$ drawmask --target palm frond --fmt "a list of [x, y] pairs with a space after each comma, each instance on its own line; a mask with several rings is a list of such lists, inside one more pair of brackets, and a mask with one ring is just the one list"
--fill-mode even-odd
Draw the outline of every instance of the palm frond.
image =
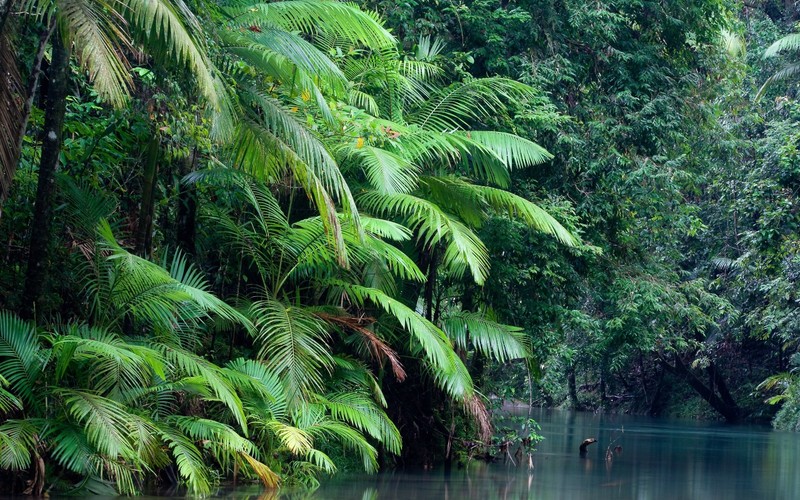
[[124, 406], [112, 400], [87, 392], [69, 389], [56, 389], [55, 393], [63, 399], [66, 410], [74, 420], [80, 424], [88, 442], [102, 454], [111, 457], [122, 457], [126, 459], [134, 459], [136, 455], [129, 439], [129, 429], [128, 424], [131, 416], [126, 410]]
[[[185, 256], [177, 256], [173, 262], [181, 272], [178, 277], [191, 279], [191, 284], [183, 283], [174, 277], [161, 267], [126, 251], [117, 243], [108, 223], [103, 221], [97, 231], [109, 253], [108, 262], [114, 267], [110, 274], [111, 286], [106, 288], [110, 294], [101, 301], [99, 297], [95, 297], [94, 302], [95, 308], [113, 306], [112, 311], [115, 315], [107, 319], [107, 324], [113, 325], [119, 322], [123, 317], [128, 316], [137, 321], [154, 323], [168, 330], [187, 313], [186, 319], [198, 319], [197, 312], [205, 315], [214, 314], [252, 330], [252, 325], [248, 319], [235, 309], [206, 291], [207, 286], [199, 280], [196, 273], [184, 262]], [[190, 284], [203, 285], [197, 287]], [[101, 289], [96, 287], [91, 290]]]
[[[257, 31], [248, 30], [244, 32], [224, 31], [220, 34], [227, 51], [240, 57], [257, 69], [288, 85], [297, 83], [296, 71], [300, 70], [309, 75], [314, 75], [321, 86], [335, 93], [342, 94], [347, 85], [347, 80], [340, 68], [315, 46], [296, 33], [287, 31], [277, 26], [271, 26], [266, 22], [262, 22]], [[312, 91], [311, 87], [305, 90]]]
[[0, 468], [12, 470], [22, 470], [30, 467], [32, 455], [31, 452], [36, 449], [37, 441], [37, 436], [41, 430], [32, 420], [19, 420], [13, 419], [3, 422], [0, 426]]
[[419, 238], [427, 248], [432, 248], [443, 240], [445, 244], [444, 261], [449, 271], [458, 277], [468, 268], [477, 284], [482, 284], [488, 275], [489, 265], [488, 251], [483, 243], [472, 230], [452, 216], [443, 211], [438, 205], [422, 198], [402, 193], [382, 195], [374, 192], [369, 192], [359, 196], [359, 201], [365, 209], [383, 215], [399, 215], [406, 218], [408, 226], [419, 233]]
[[349, 157], [356, 160], [364, 170], [368, 180], [374, 189], [381, 193], [410, 193], [416, 188], [418, 176], [422, 171], [419, 167], [402, 156], [383, 149], [371, 146], [349, 150]]
[[270, 420], [265, 424], [268, 429], [277, 436], [282, 446], [293, 453], [301, 456], [306, 454], [313, 449], [314, 438], [310, 434], [303, 429], [297, 427], [277, 420]]
[[776, 41], [767, 48], [762, 56], [765, 58], [775, 57], [779, 53], [783, 51], [797, 51], [800, 47], [800, 33], [793, 33], [783, 37]]
[[510, 192], [486, 186], [475, 186], [490, 205], [500, 210], [505, 210], [511, 218], [520, 219], [529, 226], [543, 233], [551, 235], [567, 246], [576, 247], [580, 242], [577, 237], [565, 228], [547, 212], [532, 202]]
[[356, 44], [361, 44], [371, 47], [381, 47], [395, 44], [395, 38], [380, 24], [377, 17], [350, 4], [327, 0], [292, 0], [272, 3], [241, 2], [236, 6], [226, 9], [234, 24], [242, 27], [259, 26], [263, 23], [274, 23], [290, 31], [297, 31], [310, 34], [325, 33]]
[[416, 124], [425, 129], [441, 132], [451, 131], [469, 128], [470, 122], [494, 115], [506, 108], [504, 101], [524, 101], [536, 95], [533, 89], [521, 83], [510, 79], [498, 77], [490, 77], [454, 83], [433, 95], [419, 110], [408, 117], [409, 123]]
[[17, 166], [20, 153], [18, 139], [23, 127], [23, 103], [27, 97], [25, 89], [10, 42], [4, 33], [0, 33], [0, 108], [5, 110], [0, 116], [0, 215], [2, 211], [2, 206], [9, 192]]
[[240, 426], [243, 433], [247, 436], [247, 424], [242, 402], [235, 389], [222, 368], [197, 355], [175, 347], [161, 344], [156, 346], [163, 354], [168, 361], [174, 365], [176, 369], [190, 376], [199, 377], [208, 387], [217, 399], [225, 405]]
[[509, 169], [518, 169], [540, 164], [553, 158], [552, 154], [534, 142], [511, 133], [495, 131], [470, 131], [463, 134], [469, 139], [492, 151]]
[[35, 387], [41, 376], [42, 372], [43, 360], [40, 355], [40, 342], [39, 335], [36, 329], [31, 323], [24, 321], [7, 311], [0, 311], [0, 374], [14, 395], [27, 403], [36, 404]]
[[216, 74], [216, 70], [208, 59], [200, 38], [200, 24], [182, 0], [120, 0], [123, 16], [130, 23], [135, 40], [145, 45], [149, 53], [161, 62], [174, 61], [187, 66], [191, 69], [197, 86], [213, 109], [219, 111], [228, 106], [228, 96]]
[[345, 422], [358, 430], [366, 433], [383, 444], [389, 452], [399, 455], [401, 447], [401, 439], [398, 429], [381, 408], [374, 403], [367, 395], [357, 392], [343, 392], [339, 393], [328, 394], [323, 397], [318, 397], [315, 402], [324, 406], [330, 413], [333, 419]]
[[472, 392], [472, 381], [465, 367], [453, 350], [449, 340], [444, 332], [410, 308], [379, 290], [337, 280], [329, 280], [327, 284], [335, 288], [341, 289], [355, 304], [362, 305], [369, 301], [378, 306], [395, 318], [404, 330], [410, 334], [410, 346], [415, 350], [419, 350], [425, 358], [437, 383], [451, 395], [460, 398]]
[[530, 356], [530, 343], [523, 329], [489, 320], [484, 315], [465, 311], [448, 314], [443, 321], [443, 329], [453, 341], [456, 346], [465, 351], [469, 351], [470, 343], [485, 356], [492, 358], [502, 363], [510, 360], [526, 358]]
[[759, 100], [770, 86], [779, 81], [785, 81], [800, 73], [800, 63], [791, 63], [778, 71], [766, 80], [757, 93], [754, 99]]
[[64, 376], [73, 362], [79, 363], [81, 370], [80, 376], [89, 376], [89, 385], [98, 394], [113, 395], [145, 385], [156, 375], [166, 379], [163, 360], [153, 351], [145, 358], [135, 351], [143, 351], [147, 348], [133, 349], [117, 335], [98, 328], [72, 325], [67, 329], [68, 334], [57, 335], [53, 343], [54, 356], [57, 360], [56, 369], [56, 382], [60, 381]]
[[[121, 107], [126, 103], [133, 84], [128, 68], [128, 64], [123, 54], [131, 43], [124, 28], [124, 24], [118, 13], [103, 2], [93, 2], [82, 0], [56, 0], [57, 12], [62, 29], [62, 33], [53, 36], [63, 36], [71, 42], [75, 40], [76, 54], [84, 69], [88, 71], [89, 76], [99, 94], [117, 107]], [[73, 44], [65, 42], [65, 46], [69, 47]]]
[[276, 300], [262, 300], [253, 304], [250, 314], [254, 317], [257, 330], [256, 340], [260, 345], [259, 356], [275, 374], [287, 381], [292, 399], [299, 397], [311, 390], [320, 390], [324, 385], [324, 376], [332, 370], [332, 360], [327, 343], [329, 336], [324, 321], [298, 306], [288, 306]]
[[163, 422], [157, 422], [157, 428], [162, 438], [167, 445], [174, 459], [180, 475], [187, 484], [192, 493], [198, 495], [205, 495], [210, 493], [212, 481], [211, 471], [206, 463], [202, 454], [191, 440], [176, 428]]

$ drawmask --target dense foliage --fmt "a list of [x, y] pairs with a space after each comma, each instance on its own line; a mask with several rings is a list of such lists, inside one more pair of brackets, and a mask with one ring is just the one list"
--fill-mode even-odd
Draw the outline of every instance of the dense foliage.
[[244, 1], [33, 1], [0, 3], [0, 248], [0, 480], [11, 492], [137, 493], [157, 485], [182, 484], [201, 495], [228, 478], [260, 479], [269, 488], [290, 484], [312, 485], [336, 468], [434, 465], [492, 449], [491, 401], [515, 400], [554, 406], [743, 419], [772, 419], [780, 427], [800, 429], [797, 299], [800, 106], [796, 98], [798, 36], [790, 32], [798, 13], [791, 2], [706, 0], [588, 2], [573, 0], [364, 1], [358, 6], [331, 0]]

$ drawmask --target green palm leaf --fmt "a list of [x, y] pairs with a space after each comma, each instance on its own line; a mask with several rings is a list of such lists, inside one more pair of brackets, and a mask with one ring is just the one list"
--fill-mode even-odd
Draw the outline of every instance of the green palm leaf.
[[553, 236], [565, 245], [573, 247], [580, 243], [577, 237], [570, 232], [548, 213], [537, 205], [532, 202], [512, 193], [487, 186], [476, 186], [477, 190], [487, 201], [490, 205], [498, 209], [506, 211], [511, 218], [519, 219], [531, 227], [539, 231]]
[[510, 169], [527, 167], [540, 164], [553, 158], [552, 154], [534, 142], [510, 133], [495, 131], [469, 131], [461, 134], [473, 141], [492, 151], [502, 163]]
[[0, 375], [16, 397], [20, 398], [27, 403], [35, 404], [35, 386], [42, 374], [43, 361], [40, 350], [39, 335], [33, 325], [20, 319], [8, 311], [0, 311]]
[[0, 465], [3, 469], [18, 470], [27, 469], [31, 463], [31, 452], [36, 449], [37, 441], [37, 435], [39, 435], [41, 430], [34, 421], [28, 420], [6, 420], [0, 427]]
[[412, 195], [399, 193], [384, 195], [372, 192], [359, 196], [359, 202], [368, 210], [382, 215], [395, 214], [406, 218], [408, 226], [419, 233], [419, 238], [427, 248], [431, 248], [443, 241], [445, 245], [444, 260], [447, 267], [454, 275], [459, 276], [468, 268], [477, 284], [482, 284], [488, 276], [489, 266], [488, 251], [483, 243], [472, 230], [452, 216], [446, 213], [434, 203]]
[[130, 460], [136, 456], [129, 438], [129, 430], [128, 423], [131, 417], [123, 405], [104, 397], [82, 391], [67, 389], [56, 389], [54, 393], [63, 399], [66, 410], [74, 420], [81, 425], [88, 441], [98, 452], [109, 457], [122, 457]]
[[358, 430], [366, 433], [383, 444], [389, 452], [399, 455], [401, 447], [401, 438], [398, 430], [380, 407], [366, 395], [358, 392], [344, 392], [340, 393], [328, 394], [324, 397], [318, 397], [315, 402], [322, 405], [330, 412], [333, 419], [345, 422]]
[[174, 459], [180, 475], [187, 484], [192, 493], [198, 495], [205, 495], [210, 493], [212, 480], [211, 470], [206, 464], [202, 454], [191, 440], [185, 436], [182, 432], [174, 427], [163, 422], [157, 422], [157, 428], [162, 438], [167, 445]]
[[196, 84], [209, 104], [218, 112], [230, 105], [226, 102], [228, 97], [215, 73], [215, 69], [207, 58], [198, 34], [202, 28], [182, 0], [120, 0], [122, 13], [129, 22], [135, 39], [146, 46], [149, 53], [161, 61], [170, 60], [187, 65], [191, 70]]
[[324, 385], [324, 376], [332, 370], [332, 360], [327, 343], [329, 336], [326, 323], [302, 307], [287, 305], [275, 300], [263, 300], [254, 303], [250, 311], [255, 320], [257, 330], [256, 340], [260, 345], [259, 358], [265, 360], [269, 369], [285, 380], [289, 388], [290, 398], [297, 398], [311, 390], [321, 390]]
[[71, 42], [76, 40], [77, 57], [93, 82], [99, 94], [116, 106], [120, 107], [125, 104], [133, 85], [123, 53], [126, 47], [131, 43], [115, 11], [105, 2], [86, 0], [58, 0], [51, 5], [56, 6], [56, 12], [63, 29], [61, 35]]
[[471, 342], [479, 352], [500, 362], [504, 362], [516, 359], [528, 358], [530, 354], [529, 340], [523, 329], [509, 325], [501, 324], [490, 320], [481, 314], [463, 311], [448, 315], [443, 321], [443, 329], [459, 348], [467, 351]]
[[299, 31], [305, 33], [324, 33], [336, 36], [354, 43], [378, 47], [393, 45], [395, 41], [394, 37], [381, 25], [376, 16], [362, 11], [353, 5], [329, 0], [294, 0], [269, 3], [246, 1], [235, 2], [233, 6], [226, 9], [233, 23], [241, 27], [259, 26], [263, 23], [274, 23], [290, 31]]
[[409, 123], [415, 124], [424, 129], [440, 132], [468, 129], [471, 122], [495, 115], [500, 111], [505, 109], [504, 99], [511, 102], [527, 100], [536, 94], [533, 89], [519, 82], [510, 79], [498, 77], [476, 79], [454, 83], [436, 93], [417, 111], [408, 117]]

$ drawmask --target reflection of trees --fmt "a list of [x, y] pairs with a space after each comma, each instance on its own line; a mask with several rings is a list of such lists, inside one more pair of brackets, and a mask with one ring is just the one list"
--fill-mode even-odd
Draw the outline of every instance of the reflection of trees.
[[[535, 456], [535, 470], [529, 471], [525, 463], [519, 466], [473, 462], [467, 470], [454, 470], [447, 479], [443, 473], [411, 474], [391, 474], [338, 481], [332, 490], [325, 485], [313, 498], [366, 498], [373, 500], [443, 499], [452, 500], [521, 500], [531, 498], [542, 500], [567, 498], [581, 500], [617, 498], [743, 499], [766, 498], [795, 498], [800, 487], [796, 464], [800, 463], [800, 436], [734, 427], [718, 427], [616, 416], [536, 411], [532, 416], [541, 426], [545, 438]], [[625, 451], [608, 467], [604, 458], [608, 444], [623, 425], [626, 433], [620, 441]], [[596, 436], [599, 441], [584, 460], [579, 458], [577, 445], [587, 436]]]

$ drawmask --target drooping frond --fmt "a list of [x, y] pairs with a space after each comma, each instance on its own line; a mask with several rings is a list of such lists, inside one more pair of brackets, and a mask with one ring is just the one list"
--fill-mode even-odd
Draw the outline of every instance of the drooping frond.
[[565, 228], [547, 212], [534, 203], [510, 192], [486, 186], [475, 186], [491, 206], [497, 209], [506, 211], [510, 217], [521, 221], [539, 231], [553, 236], [566, 246], [578, 246], [579, 239]]
[[449, 314], [443, 321], [443, 329], [458, 347], [466, 351], [470, 348], [470, 343], [485, 356], [501, 362], [530, 357], [530, 351], [528, 339], [523, 329], [489, 320], [484, 315], [465, 311]]
[[395, 38], [381, 25], [376, 16], [361, 10], [354, 5], [330, 0], [293, 0], [270, 3], [261, 3], [244, 0], [228, 2], [233, 5], [225, 9], [234, 25], [243, 27], [258, 26], [265, 22], [274, 23], [290, 31], [297, 31], [310, 34], [325, 33], [356, 44], [361, 44], [371, 47], [380, 47], [394, 45]]
[[430, 366], [432, 374], [439, 385], [454, 397], [460, 398], [472, 392], [472, 381], [465, 367], [453, 350], [449, 340], [443, 331], [408, 307], [379, 290], [337, 280], [329, 280], [328, 285], [341, 289], [355, 304], [363, 305], [368, 301], [376, 305], [395, 318], [404, 330], [410, 334], [410, 347], [419, 349]]
[[756, 100], [760, 99], [769, 87], [776, 82], [787, 80], [800, 73], [800, 63], [791, 63], [778, 71], [766, 80], [757, 93], [755, 98]]
[[165, 365], [160, 353], [147, 347], [128, 343], [117, 335], [99, 328], [91, 328], [84, 325], [71, 325], [56, 336], [53, 343], [54, 356], [57, 360], [56, 367], [56, 381], [61, 380], [69, 370], [71, 364], [76, 363], [81, 367], [80, 375], [88, 377], [90, 387], [98, 394], [115, 395], [147, 385], [155, 376], [166, 380]]
[[41, 430], [32, 420], [20, 420], [12, 419], [4, 422], [0, 427], [0, 467], [12, 470], [22, 470], [28, 468], [31, 462], [31, 452], [35, 450], [37, 440], [37, 436]]
[[[225, 368], [228, 372], [228, 377], [236, 383], [245, 407], [258, 407], [257, 414], [268, 418], [280, 420], [285, 418], [289, 403], [284, 382], [263, 362], [239, 358], [226, 364]], [[246, 377], [247, 381], [243, 383], [241, 377]], [[253, 412], [249, 411], [249, 417], [253, 418]], [[237, 374], [232, 376], [231, 371]]]
[[247, 436], [247, 424], [242, 402], [230, 380], [226, 376], [224, 369], [197, 355], [178, 348], [165, 345], [156, 346], [172, 364], [181, 372], [193, 377], [199, 377], [197, 381], [202, 381], [211, 391], [216, 399], [223, 403], [231, 413], [233, 417], [241, 427], [243, 433]]
[[765, 50], [763, 57], [766, 58], [774, 57], [779, 53], [785, 51], [797, 51], [800, 47], [800, 33], [793, 33], [783, 37], [776, 41]]
[[553, 158], [552, 154], [534, 142], [511, 133], [496, 131], [472, 131], [463, 133], [469, 139], [492, 151], [508, 169], [518, 169], [540, 164]]
[[[311, 166], [289, 146], [264, 127], [252, 121], [243, 121], [237, 131], [237, 144], [235, 154], [236, 163], [258, 178], [266, 180], [275, 180], [284, 168], [289, 168], [298, 184], [302, 186], [313, 202], [328, 228], [327, 237], [340, 249], [339, 260], [345, 266], [348, 260], [344, 251], [340, 225], [333, 195], [338, 194], [344, 210], [350, 214], [352, 219], [357, 222], [357, 210], [351, 194], [337, 166], [327, 154], [321, 158], [322, 162]], [[301, 141], [303, 148], [307, 148], [313, 143]], [[270, 161], [276, 158], [276, 152], [281, 155], [280, 161]]]
[[[351, 224], [343, 227], [343, 240], [348, 254], [351, 267], [361, 269], [377, 261], [395, 276], [420, 282], [424, 280], [424, 276], [412, 259], [396, 247], [382, 239], [379, 234], [366, 230], [361, 238]], [[324, 237], [324, 227], [318, 217], [297, 222], [290, 232], [285, 235], [284, 242], [296, 257], [296, 264], [291, 273], [294, 277], [316, 274], [330, 274], [331, 270], [336, 268], [336, 252]], [[372, 218], [365, 218], [371, 227], [396, 239], [408, 239], [408, 233], [402, 226]]]
[[381, 193], [410, 193], [416, 188], [418, 175], [422, 172], [419, 167], [401, 155], [380, 148], [369, 146], [356, 149], [351, 149], [348, 156], [362, 167], [368, 180], [374, 189]]
[[401, 438], [398, 430], [382, 409], [369, 397], [365, 394], [357, 392], [340, 392], [318, 397], [315, 402], [325, 407], [334, 419], [345, 422], [359, 430], [366, 433], [383, 444], [389, 452], [399, 455], [401, 447]]
[[174, 61], [190, 68], [199, 89], [214, 111], [221, 111], [230, 104], [226, 102], [228, 97], [216, 74], [216, 70], [206, 56], [200, 37], [200, 24], [182, 0], [119, 0], [123, 16], [130, 23], [135, 40], [144, 45], [149, 53], [162, 62]]
[[211, 471], [206, 463], [202, 454], [191, 440], [176, 428], [164, 422], [158, 422], [157, 427], [162, 438], [167, 445], [178, 469], [178, 472], [193, 494], [202, 495], [208, 494], [211, 490], [212, 476]]
[[[273, 77], [288, 86], [298, 83], [296, 71], [302, 71], [308, 75], [314, 75], [314, 80], [322, 87], [335, 93], [342, 93], [347, 85], [347, 81], [340, 68], [315, 46], [295, 33], [286, 31], [282, 28], [262, 22], [257, 31], [247, 30], [241, 32], [231, 31], [222, 31], [221, 35], [227, 51], [240, 57], [262, 73]], [[311, 87], [304, 90], [312, 91]]]
[[416, 124], [425, 129], [441, 132], [468, 129], [471, 122], [494, 115], [506, 108], [504, 101], [525, 101], [534, 95], [534, 90], [526, 85], [510, 79], [498, 77], [476, 79], [454, 83], [436, 93], [417, 111], [408, 117], [409, 123]]
[[8, 382], [0, 377], [0, 417], [16, 410], [23, 410], [23, 403], [14, 395], [3, 388]]
[[120, 107], [126, 103], [133, 84], [128, 69], [128, 64], [123, 52], [128, 50], [131, 42], [119, 15], [107, 3], [82, 0], [55, 0], [56, 13], [63, 31], [53, 36], [63, 36], [67, 47], [74, 45], [78, 59], [86, 70], [98, 93], [114, 105]]
[[16, 170], [20, 152], [18, 148], [18, 138], [23, 126], [23, 104], [27, 96], [11, 45], [4, 33], [0, 33], [0, 109], [4, 110], [0, 115], [0, 216], [2, 212], [2, 206], [8, 194]]
[[444, 260], [450, 271], [459, 276], [468, 268], [477, 284], [482, 284], [488, 275], [489, 265], [488, 251], [483, 243], [473, 231], [454, 217], [446, 213], [436, 204], [422, 198], [402, 193], [382, 195], [371, 191], [359, 197], [359, 201], [366, 210], [383, 215], [399, 215], [405, 218], [408, 226], [419, 233], [419, 237], [426, 247], [432, 248], [440, 242], [444, 242], [445, 246]]
[[270, 420], [265, 422], [265, 426], [278, 437], [282, 446], [286, 448], [293, 453], [300, 455], [304, 455], [313, 449], [313, 437], [304, 430], [295, 426], [276, 420]]
[[[370, 318], [356, 317], [344, 315], [340, 316], [323, 313], [316, 314], [330, 323], [337, 325], [346, 330], [351, 330], [359, 334], [362, 339], [366, 349], [375, 361], [381, 363], [387, 360], [392, 369], [393, 374], [398, 381], [404, 381], [406, 374], [397, 352], [393, 349], [373, 331], [364, 325], [374, 321]], [[342, 357], [335, 358], [338, 370], [342, 368]], [[386, 404], [381, 392], [380, 397], [381, 404]], [[372, 387], [377, 390], [379, 391], [379, 387]]]
[[110, 399], [83, 391], [68, 389], [58, 389], [54, 392], [63, 399], [66, 410], [74, 420], [81, 425], [88, 441], [99, 452], [109, 457], [121, 457], [127, 459], [134, 459], [136, 455], [129, 437], [129, 430], [128, 423], [132, 417], [126, 410], [124, 406]]

